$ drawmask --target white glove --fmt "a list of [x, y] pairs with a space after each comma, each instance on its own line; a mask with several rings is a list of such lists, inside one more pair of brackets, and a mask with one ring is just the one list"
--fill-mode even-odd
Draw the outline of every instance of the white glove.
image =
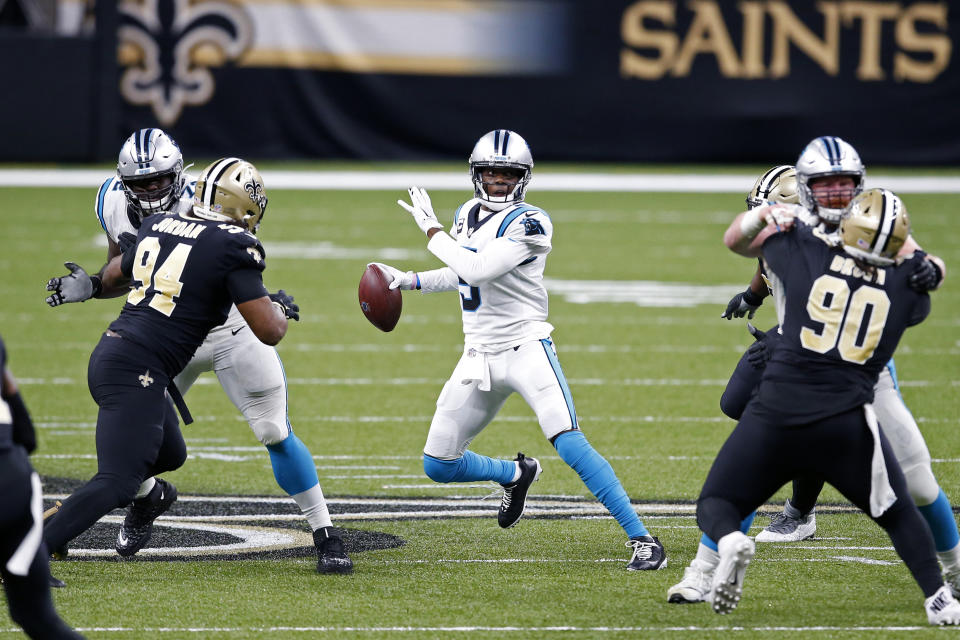
[[402, 200], [398, 200], [397, 203], [412, 215], [415, 221], [424, 233], [428, 233], [432, 229], [442, 229], [443, 225], [438, 220], [433, 210], [429, 196], [424, 188], [417, 187], [412, 187], [408, 189], [412, 204], [408, 204]]
[[54, 292], [46, 298], [47, 305], [54, 307], [65, 303], [82, 302], [93, 297], [96, 293], [94, 279], [80, 266], [72, 262], [65, 262], [64, 266], [68, 268], [71, 273], [60, 277], [51, 278], [46, 285], [46, 290]]
[[778, 203], [759, 207], [746, 212], [741, 220], [740, 227], [744, 237], [752, 239], [770, 224], [775, 225], [779, 231], [786, 231], [793, 227], [798, 211], [797, 205], [787, 205]]
[[416, 288], [417, 282], [417, 277], [415, 273], [411, 271], [403, 272], [391, 266], [377, 262], [367, 264], [368, 268], [371, 264], [378, 266], [391, 280], [389, 285], [389, 289], [412, 290]]

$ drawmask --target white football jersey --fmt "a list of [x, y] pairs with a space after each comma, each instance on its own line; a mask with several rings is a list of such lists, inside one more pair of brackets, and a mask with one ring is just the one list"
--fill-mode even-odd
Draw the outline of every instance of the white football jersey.
[[[459, 248], [447, 247], [434, 251], [435, 241], [428, 246], [459, 275], [459, 291], [465, 344], [485, 352], [495, 352], [531, 341], [549, 337], [554, 328], [548, 322], [548, 296], [543, 281], [546, 258], [552, 247], [552, 222], [546, 212], [523, 201], [499, 212], [482, 211], [480, 199], [471, 199], [458, 208], [450, 234]], [[463, 254], [464, 249], [477, 255]]]
[[[141, 222], [128, 208], [128, 203], [119, 177], [114, 176], [104, 181], [98, 192], [95, 204], [95, 212], [99, 222], [105, 233], [114, 243], [118, 243], [119, 236], [126, 231], [136, 236]], [[194, 193], [197, 180], [195, 176], [183, 173], [184, 184], [179, 197], [171, 211], [175, 213], [188, 213], [192, 211]], [[227, 328], [236, 328], [246, 324], [235, 305], [231, 309], [225, 323], [212, 330], [217, 331]]]

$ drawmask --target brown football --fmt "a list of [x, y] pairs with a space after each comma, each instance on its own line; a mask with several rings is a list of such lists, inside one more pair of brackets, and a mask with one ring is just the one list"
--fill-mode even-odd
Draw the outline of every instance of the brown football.
[[402, 309], [402, 295], [400, 289], [388, 289], [390, 278], [376, 265], [370, 264], [365, 270], [360, 280], [358, 290], [360, 307], [366, 318], [376, 327], [385, 332], [392, 331], [398, 323]]

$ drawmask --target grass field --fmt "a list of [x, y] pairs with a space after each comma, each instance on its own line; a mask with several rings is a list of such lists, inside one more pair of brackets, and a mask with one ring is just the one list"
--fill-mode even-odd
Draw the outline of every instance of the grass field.
[[[698, 536], [692, 506], [714, 455], [734, 424], [719, 413], [718, 396], [749, 338], [743, 321], [720, 320], [726, 300], [745, 286], [754, 264], [725, 250], [721, 234], [744, 203], [741, 194], [553, 193], [530, 191], [529, 200], [549, 211], [556, 227], [548, 264], [554, 336], [584, 430], [597, 449], [609, 458], [646, 524], [668, 549], [669, 567], [656, 573], [627, 573], [625, 537], [543, 438], [530, 409], [516, 396], [470, 448], [480, 453], [512, 459], [518, 450], [539, 458], [545, 468], [523, 521], [511, 531], [497, 528], [492, 485], [435, 485], [422, 474], [420, 455], [437, 396], [463, 344], [457, 296], [407, 292], [400, 326], [387, 335], [367, 324], [358, 307], [355, 286], [368, 260], [416, 270], [439, 266], [393, 191], [269, 191], [270, 207], [260, 234], [267, 252], [266, 285], [295, 294], [302, 316], [278, 348], [289, 380], [290, 421], [314, 455], [331, 509], [354, 549], [372, 540], [393, 540], [392, 548], [356, 551], [354, 576], [316, 575], [305, 522], [282, 500], [219, 502], [217, 496], [283, 497], [272, 476], [269, 458], [209, 373], [186, 396], [197, 422], [183, 429], [191, 456], [184, 467], [168, 476], [183, 497], [157, 525], [151, 546], [168, 550], [122, 562], [93, 548], [110, 549], [116, 524], [97, 525], [104, 535], [77, 539], [73, 559], [52, 564], [53, 572], [69, 584], [54, 595], [62, 616], [91, 638], [640, 638], [728, 638], [777, 633], [827, 638], [919, 637], [946, 632], [927, 628], [921, 594], [881, 530], [826, 489], [816, 539], [794, 546], [761, 546], [748, 572], [743, 603], [731, 616], [718, 617], [705, 605], [679, 606], [666, 603], [666, 593], [695, 553]], [[44, 303], [44, 283], [70, 259], [96, 271], [107, 252], [92, 207], [94, 190], [0, 188], [6, 223], [0, 246], [0, 329], [40, 434], [34, 461], [50, 498], [93, 475], [96, 408], [86, 388], [86, 362], [103, 329], [118, 313], [123, 300], [95, 301], [50, 310]], [[960, 442], [955, 434], [960, 407], [960, 294], [950, 281], [934, 298], [933, 314], [906, 334], [896, 358], [904, 396], [925, 434], [938, 478], [949, 496], [960, 501]], [[960, 265], [960, 195], [905, 195], [918, 241], [953, 265]], [[179, 558], [177, 548], [198, 536], [213, 526], [285, 531], [296, 539], [284, 549]], [[432, 193], [437, 212], [445, 221], [470, 191]], [[764, 305], [754, 322], [763, 329], [775, 323], [772, 306]], [[0, 616], [0, 636], [15, 630], [5, 610]], [[780, 492], [764, 510], [777, 510], [787, 492]]]

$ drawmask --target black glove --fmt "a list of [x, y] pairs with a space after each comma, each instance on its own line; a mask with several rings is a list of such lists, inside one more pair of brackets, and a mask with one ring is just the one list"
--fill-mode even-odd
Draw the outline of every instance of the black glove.
[[747, 360], [750, 365], [756, 369], [760, 370], [764, 369], [772, 354], [770, 346], [768, 346], [769, 339], [767, 333], [758, 329], [748, 322], [747, 327], [750, 333], [755, 338], [755, 342], [747, 349]]
[[754, 317], [756, 309], [763, 303], [763, 297], [756, 294], [748, 287], [745, 291], [736, 295], [729, 301], [725, 311], [720, 317], [728, 319], [735, 317], [740, 318], [746, 315], [750, 320]]
[[286, 317], [299, 322], [299, 306], [294, 302], [294, 298], [281, 289], [277, 293], [267, 294], [271, 301], [281, 309]]
[[927, 292], [936, 289], [941, 283], [943, 276], [939, 266], [935, 262], [926, 259], [922, 256], [916, 256], [910, 260], [915, 262], [908, 283], [911, 288], [918, 292]]
[[132, 247], [136, 245], [137, 237], [135, 234], [128, 232], [124, 232], [119, 235], [117, 243], [121, 253], [125, 253]]

